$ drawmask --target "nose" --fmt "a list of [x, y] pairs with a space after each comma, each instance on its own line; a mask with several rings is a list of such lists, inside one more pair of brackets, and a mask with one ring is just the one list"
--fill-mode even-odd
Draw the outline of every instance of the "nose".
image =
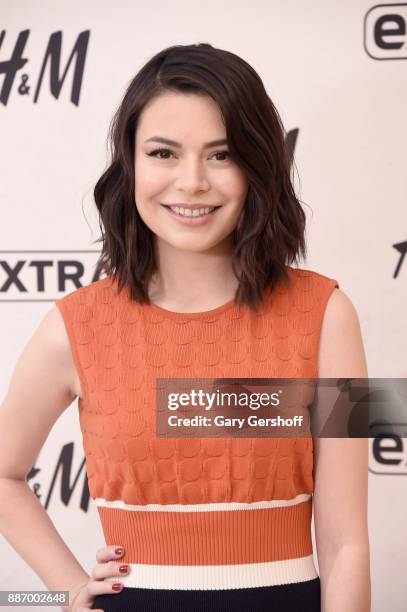
[[209, 187], [209, 183], [205, 166], [205, 164], [201, 159], [191, 158], [185, 160], [178, 166], [179, 170], [176, 181], [176, 186], [178, 190], [187, 193], [194, 193], [198, 191], [207, 190]]

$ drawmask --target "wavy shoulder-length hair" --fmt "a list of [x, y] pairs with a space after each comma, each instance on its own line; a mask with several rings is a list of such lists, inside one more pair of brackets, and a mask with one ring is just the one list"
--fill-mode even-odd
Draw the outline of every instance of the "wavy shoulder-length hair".
[[103, 271], [117, 282], [119, 292], [127, 286], [131, 299], [141, 303], [150, 303], [148, 291], [150, 280], [157, 269], [153, 240], [155, 236], [142, 220], [135, 205], [134, 152], [135, 135], [140, 114], [147, 103], [154, 97], [167, 92], [207, 94], [218, 104], [225, 126], [230, 155], [244, 172], [249, 186], [245, 203], [233, 234], [232, 268], [239, 282], [234, 298], [237, 307], [246, 304], [255, 310], [263, 301], [266, 287], [272, 290], [279, 281], [290, 281], [287, 266], [306, 256], [305, 231], [305, 214], [294, 192], [290, 177], [292, 154], [281, 119], [258, 74], [248, 63], [234, 53], [203, 43], [168, 47], [154, 55], [139, 71], [130, 83], [109, 127], [109, 136], [111, 161], [95, 185], [94, 196], [99, 216], [102, 247], [97, 266], [99, 272]]

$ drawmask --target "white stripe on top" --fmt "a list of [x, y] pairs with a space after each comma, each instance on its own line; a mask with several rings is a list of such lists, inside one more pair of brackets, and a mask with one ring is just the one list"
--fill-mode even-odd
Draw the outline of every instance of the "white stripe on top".
[[293, 506], [311, 499], [311, 494], [300, 494], [291, 499], [271, 500], [260, 501], [249, 503], [232, 502], [214, 503], [192, 504], [153, 504], [137, 505], [127, 504], [121, 500], [114, 500], [110, 501], [103, 498], [98, 498], [94, 499], [95, 504], [100, 507], [123, 509], [133, 511], [146, 511], [191, 512], [237, 510], [242, 510], [265, 509], [277, 507], [286, 507]]
[[[213, 565], [185, 566], [142, 564], [129, 564], [129, 575], [120, 577], [120, 581], [126, 587], [161, 589], [196, 590], [209, 590], [263, 587], [302, 582], [314, 579], [318, 576], [313, 559], [313, 554], [305, 557], [270, 562], [226, 565]], [[106, 579], [111, 582], [117, 582], [119, 577]]]

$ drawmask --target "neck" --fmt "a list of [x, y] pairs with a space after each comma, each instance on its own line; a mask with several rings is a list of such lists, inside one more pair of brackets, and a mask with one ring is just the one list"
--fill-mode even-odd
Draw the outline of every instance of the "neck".
[[175, 310], [208, 310], [216, 307], [233, 298], [238, 285], [238, 281], [233, 272], [231, 263], [232, 259], [231, 252], [232, 246], [230, 241], [221, 243], [209, 251], [203, 252], [184, 251], [177, 249], [162, 241], [157, 241], [156, 246], [156, 254], [158, 270], [152, 279], [149, 289], [149, 296], [152, 303]]

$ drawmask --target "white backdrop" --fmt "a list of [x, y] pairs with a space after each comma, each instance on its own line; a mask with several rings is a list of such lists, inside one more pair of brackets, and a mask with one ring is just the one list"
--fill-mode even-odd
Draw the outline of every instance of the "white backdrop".
[[[405, 164], [407, 82], [405, 78], [407, 55], [407, 34], [397, 34], [407, 22], [407, 4], [376, 4], [362, 0], [315, 0], [308, 4], [290, 0], [233, 0], [194, 2], [188, 0], [110, 1], [0, 0], [0, 146], [1, 162], [0, 201], [0, 396], [4, 396], [16, 361], [26, 342], [56, 298], [76, 287], [69, 281], [61, 287], [62, 275], [84, 265], [83, 285], [89, 283], [99, 247], [91, 244], [99, 235], [91, 190], [105, 166], [107, 127], [129, 81], [150, 56], [168, 45], [205, 42], [238, 53], [258, 71], [280, 113], [287, 131], [298, 130], [295, 151], [297, 195], [307, 203], [309, 258], [301, 266], [337, 279], [359, 313], [371, 377], [407, 377], [407, 259], [401, 260], [407, 237], [406, 177]], [[76, 402], [68, 408], [52, 430], [34, 466], [38, 472], [29, 480], [64, 539], [89, 573], [95, 562], [95, 552], [104, 542], [95, 505], [81, 510], [81, 497], [85, 476]], [[405, 437], [399, 465], [388, 475], [382, 462], [371, 453], [369, 479], [369, 518], [373, 599], [372, 612], [404, 612], [407, 598], [406, 470], [407, 442]], [[0, 589], [44, 589], [44, 585], [2, 537]], [[78, 39], [83, 44], [83, 75], [76, 75], [78, 102], [73, 99], [75, 56], [62, 83], [62, 76]], [[61, 87], [51, 85], [51, 63], [44, 60], [50, 42], [56, 49], [61, 42], [61, 58], [54, 66]], [[20, 262], [19, 285], [10, 283], [8, 271]], [[64, 470], [72, 491], [61, 484]], [[394, 22], [384, 17], [391, 14], [398, 16]], [[18, 64], [18, 41], [23, 61]], [[82, 468], [77, 484], [73, 486], [78, 471]]]

